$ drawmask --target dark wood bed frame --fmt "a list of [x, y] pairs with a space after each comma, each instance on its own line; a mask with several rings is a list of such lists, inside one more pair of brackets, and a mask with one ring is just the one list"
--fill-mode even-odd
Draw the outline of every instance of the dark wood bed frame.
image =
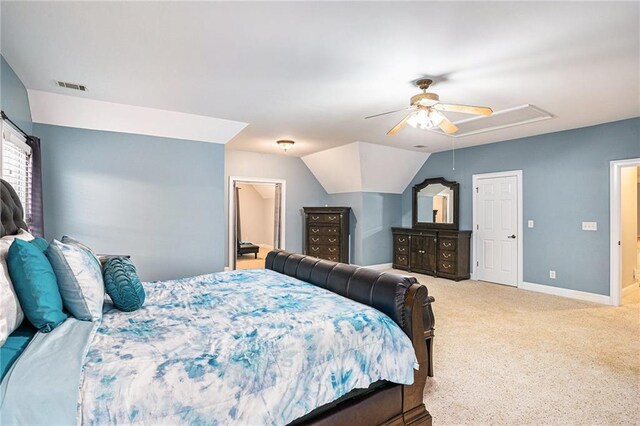
[[[430, 304], [433, 300], [428, 294], [427, 287], [418, 283], [415, 278], [323, 260], [314, 257], [280, 251], [272, 251], [266, 257], [265, 268], [303, 280], [382, 311], [398, 323], [411, 340], [419, 363], [419, 370], [414, 371], [414, 384], [404, 385], [387, 382], [375, 382], [369, 389], [355, 391], [294, 421], [292, 425], [336, 426], [407, 425], [431, 425], [432, 419], [423, 402], [423, 396], [427, 377], [431, 372], [430, 357], [425, 340], [427, 336], [430, 345], [433, 334], [433, 315]], [[425, 323], [429, 328], [425, 334]]]
[[[398, 324], [411, 339], [419, 364], [419, 370], [414, 371], [414, 384], [404, 385], [387, 382], [376, 382], [365, 390], [358, 389], [331, 403], [317, 409], [294, 421], [292, 425], [336, 426], [409, 425], [431, 425], [432, 419], [423, 402], [423, 396], [427, 375], [431, 375], [430, 351], [427, 347], [433, 335], [433, 315], [430, 304], [433, 300], [428, 294], [427, 288], [419, 284], [415, 278], [372, 270], [281, 251], [271, 251], [266, 258], [266, 268], [300, 279], [370, 306], [386, 314]], [[1, 202], [1, 217], [0, 236], [17, 234], [20, 228], [28, 230], [20, 201], [14, 189], [5, 181], [0, 178]]]

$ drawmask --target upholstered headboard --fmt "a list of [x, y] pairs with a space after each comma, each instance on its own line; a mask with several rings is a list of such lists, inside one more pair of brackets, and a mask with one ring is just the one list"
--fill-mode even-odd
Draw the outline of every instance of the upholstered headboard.
[[18, 196], [16, 192], [10, 184], [4, 180], [0, 179], [1, 211], [0, 238], [6, 235], [13, 235], [17, 234], [19, 229], [23, 229], [28, 230], [28, 227], [24, 220], [24, 211]]

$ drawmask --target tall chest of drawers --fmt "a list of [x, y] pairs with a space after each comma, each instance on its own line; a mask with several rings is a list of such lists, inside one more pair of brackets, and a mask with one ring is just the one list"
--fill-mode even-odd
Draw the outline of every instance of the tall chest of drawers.
[[349, 234], [350, 226], [349, 222], [351, 209], [348, 207], [304, 207], [305, 229], [305, 254], [332, 261], [344, 263], [349, 263]]
[[451, 279], [458, 281], [470, 278], [470, 243], [471, 231], [425, 229], [405, 228], [392, 228], [393, 242], [393, 268]]

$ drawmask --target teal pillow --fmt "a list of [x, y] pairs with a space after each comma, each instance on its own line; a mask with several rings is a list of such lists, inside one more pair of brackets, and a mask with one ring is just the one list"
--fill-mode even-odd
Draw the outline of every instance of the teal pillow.
[[103, 269], [105, 288], [115, 307], [126, 312], [134, 311], [142, 307], [145, 299], [145, 294], [144, 289], [137, 274], [136, 269], [130, 259], [122, 257], [114, 257], [107, 260]]
[[42, 241], [34, 243], [16, 239], [9, 248], [7, 259], [8, 271], [20, 304], [28, 320], [42, 332], [49, 332], [63, 322], [68, 316], [62, 310], [62, 302], [54, 272], [51, 265], [41, 249]]
[[49, 244], [45, 239], [38, 237], [33, 240], [29, 241], [32, 245], [36, 246], [40, 251], [46, 254], [46, 252], [49, 246]]

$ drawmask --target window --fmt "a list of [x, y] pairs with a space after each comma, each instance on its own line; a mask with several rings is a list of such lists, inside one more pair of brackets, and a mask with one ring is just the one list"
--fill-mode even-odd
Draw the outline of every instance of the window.
[[0, 154], [0, 170], [2, 178], [8, 182], [16, 191], [24, 208], [25, 220], [29, 225], [32, 221], [31, 198], [32, 172], [32, 163], [31, 148], [27, 145], [25, 137], [5, 120], [2, 120], [2, 134]]

